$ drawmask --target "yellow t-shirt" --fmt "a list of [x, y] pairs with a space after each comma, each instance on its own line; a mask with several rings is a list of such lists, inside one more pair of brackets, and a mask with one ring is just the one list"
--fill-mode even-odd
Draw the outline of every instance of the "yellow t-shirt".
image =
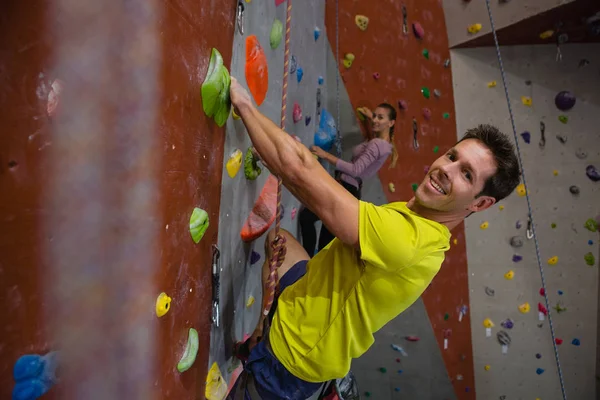
[[424, 291], [439, 270], [444, 259], [444, 252], [449, 249], [450, 232], [446, 226], [422, 217], [408, 209], [405, 202], [398, 202], [380, 206], [360, 201], [359, 232], [360, 251], [335, 239], [307, 263], [307, 273], [295, 283], [284, 290], [279, 298], [269, 335], [274, 354], [293, 375], [309, 382], [321, 382], [345, 376], [350, 369], [351, 360], [362, 355], [374, 342], [373, 334], [415, 302]]

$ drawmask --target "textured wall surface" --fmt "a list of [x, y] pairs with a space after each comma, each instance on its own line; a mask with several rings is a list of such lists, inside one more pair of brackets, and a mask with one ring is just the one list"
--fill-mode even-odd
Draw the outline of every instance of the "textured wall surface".
[[[242, 122], [230, 118], [227, 125], [222, 172], [221, 206], [219, 240], [221, 251], [221, 304], [222, 326], [212, 331], [210, 363], [217, 361], [226, 380], [230, 380], [231, 373], [239, 363], [232, 357], [231, 350], [234, 342], [242, 340], [245, 334], [251, 334], [256, 326], [261, 308], [262, 291], [261, 284], [261, 271], [264, 260], [264, 235], [253, 242], [246, 244], [240, 239], [240, 231], [269, 174], [265, 167], [256, 181], [250, 181], [245, 178], [242, 168], [234, 179], [230, 178], [225, 168], [225, 162], [236, 148], [245, 153], [251, 143]], [[312, 145], [316, 124], [316, 94], [319, 76], [325, 76], [325, 51], [328, 45], [324, 27], [324, 1], [304, 2], [295, 1], [292, 8], [290, 54], [297, 58], [297, 66], [303, 69], [302, 81], [298, 82], [296, 73], [290, 74], [288, 80], [288, 97], [286, 123], [286, 132], [297, 135], [307, 147]], [[244, 36], [236, 30], [234, 38], [231, 72], [245, 87], [245, 40], [248, 35], [256, 35], [266, 55], [269, 69], [269, 86], [266, 99], [259, 109], [279, 126], [281, 118], [281, 106], [284, 52], [284, 40], [274, 51], [270, 46], [269, 37], [273, 20], [277, 17], [285, 26], [286, 2], [276, 8], [274, 1], [262, 3], [256, 1], [245, 4]], [[297, 229], [297, 218], [291, 219], [292, 208], [300, 209], [300, 203], [283, 187], [282, 203], [285, 209], [281, 224], [283, 228], [295, 233]], [[303, 117], [297, 124], [293, 122], [292, 115], [294, 102], [302, 107]], [[250, 265], [250, 255], [253, 250], [261, 255], [260, 262]], [[323, 107], [325, 105], [328, 81], [321, 86]], [[322, 35], [315, 41], [313, 33], [315, 27], [322, 29]], [[250, 296], [255, 297], [255, 303], [247, 308], [246, 304]], [[304, 116], [311, 116], [310, 124], [306, 125]]]
[[[491, 27], [485, 0], [475, 1], [451, 0], [443, 0], [443, 4], [447, 30], [448, 43], [451, 48], [469, 41], [477, 37], [483, 36], [491, 32]], [[517, 1], [502, 2], [498, 1], [489, 1], [493, 15], [496, 31], [504, 28], [523, 20], [564, 4], [570, 3], [576, 0], [529, 0], [525, 2]], [[477, 34], [472, 34], [467, 31], [467, 27], [477, 23], [482, 24], [482, 28]], [[553, 29], [553, 25], [556, 21], [549, 21], [550, 25], [542, 30], [538, 34], [547, 29]]]
[[[600, 105], [598, 68], [600, 49], [598, 45], [564, 45], [562, 63], [555, 62], [555, 45], [507, 47], [501, 49], [508, 80], [509, 89], [531, 202], [556, 338], [564, 340], [558, 348], [568, 398], [595, 399], [595, 353], [597, 336], [598, 234], [584, 229], [585, 220], [600, 213], [600, 187], [585, 176], [586, 165], [600, 165]], [[538, 321], [538, 302], [545, 303], [539, 291], [542, 286], [533, 240], [527, 240], [521, 249], [510, 248], [509, 239], [516, 235], [524, 236], [528, 212], [526, 198], [513, 194], [498, 206], [466, 220], [466, 228], [471, 296], [472, 332], [478, 397], [488, 399], [500, 397], [562, 399], [548, 320]], [[453, 77], [458, 130], [462, 131], [478, 123], [492, 123], [512, 136], [505, 97], [494, 49], [452, 50]], [[565, 112], [558, 110], [554, 103], [555, 94], [567, 89], [576, 95], [578, 101], [572, 110]], [[495, 335], [501, 330], [506, 331], [512, 339], [507, 354], [503, 354]], [[495, 325], [491, 337], [487, 337], [482, 322], [489, 317]], [[587, 266], [583, 255], [590, 251], [597, 258], [594, 266]], [[545, 125], [546, 146], [539, 147], [541, 120]], [[526, 314], [519, 313], [518, 306], [526, 302], [530, 303], [531, 311]], [[505, 329], [500, 324], [509, 317], [514, 323], [514, 329]], [[533, 104], [529, 108], [521, 102], [521, 96], [530, 96]], [[570, 185], [579, 186], [580, 194], [576, 197], [569, 192]], [[531, 143], [527, 144], [519, 134], [530, 131]], [[582, 160], [575, 155], [580, 148], [587, 152], [587, 158]], [[515, 273], [513, 281], [503, 277], [510, 269]], [[587, 58], [591, 65], [578, 67], [581, 58]], [[557, 265], [549, 265], [547, 259], [558, 256]], [[493, 297], [486, 295], [485, 286], [496, 291]], [[569, 116], [566, 125], [558, 120], [559, 115]], [[556, 135], [564, 135], [568, 140], [562, 145]], [[568, 310], [558, 313], [554, 308], [558, 304]], [[490, 223], [486, 230], [479, 229], [484, 220]], [[488, 88], [489, 81], [497, 81], [498, 87]], [[520, 255], [523, 261], [513, 262], [513, 255]], [[515, 228], [518, 220], [524, 224], [520, 229]], [[581, 341], [579, 347], [572, 344], [574, 339]], [[545, 370], [540, 376], [535, 372], [538, 368]], [[485, 364], [492, 368], [485, 372]]]
[[[0, 118], [7, 129], [0, 137], [0, 294], [6, 309], [1, 313], [0, 356], [0, 398], [8, 398], [13, 386], [12, 367], [21, 354], [61, 350], [61, 382], [44, 398], [164, 398], [189, 399], [203, 397], [210, 335], [210, 282], [211, 244], [217, 241], [219, 207], [220, 173], [224, 132], [203, 114], [199, 88], [205, 76], [212, 46], [220, 49], [226, 65], [230, 64], [235, 5], [207, 8], [199, 2], [175, 1], [120, 1], [108, 6], [85, 1], [73, 8], [65, 1], [3, 4], [0, 30], [4, 39], [1, 47], [0, 72], [3, 81]], [[199, 330], [199, 351], [194, 366], [182, 375], [175, 368], [183, 353], [190, 326]], [[194, 206], [206, 209], [211, 219], [210, 227], [198, 246], [190, 238], [189, 219]], [[57, 115], [50, 117], [47, 113], [50, 85], [56, 77], [65, 81]], [[155, 315], [155, 300], [162, 290], [172, 297], [171, 311], [159, 320]]]
[[[351, 68], [342, 70], [345, 85], [352, 107], [344, 108], [342, 112], [347, 113], [359, 106], [366, 105], [373, 108], [380, 102], [386, 101], [396, 106], [399, 100], [405, 100], [409, 107], [398, 114], [395, 142], [399, 153], [399, 162], [393, 170], [384, 165], [379, 175], [387, 201], [408, 201], [412, 195], [411, 184], [423, 180], [425, 167], [456, 142], [451, 70], [444, 67], [444, 60], [449, 57], [442, 5], [434, 1], [407, 3], [408, 35], [402, 33], [403, 21], [401, 3], [393, 1], [382, 2], [376, 9], [365, 2], [339, 1], [340, 57], [350, 52], [356, 56]], [[430, 322], [457, 397], [461, 399], [475, 399], [470, 337], [470, 321], [468, 313], [459, 323], [459, 308], [470, 303], [467, 282], [467, 269], [463, 228], [462, 224], [453, 231], [453, 244], [439, 273], [422, 297], [429, 316]], [[328, 2], [326, 16], [328, 36], [335, 51], [335, 2]], [[360, 31], [353, 20], [358, 13], [371, 18], [366, 32]], [[425, 33], [421, 40], [416, 39], [410, 26], [417, 21], [423, 26]], [[419, 150], [413, 148], [412, 117], [417, 119]], [[448, 349], [443, 350], [444, 332], [451, 334]], [[430, 90], [430, 98], [426, 99], [420, 91], [424, 86]], [[423, 114], [424, 107], [431, 111], [431, 117], [428, 121]], [[391, 182], [395, 184], [395, 193], [390, 192], [387, 185]], [[356, 137], [356, 128], [350, 128], [350, 134]], [[428, 59], [422, 55], [424, 48], [428, 50]], [[440, 98], [434, 95], [434, 89], [440, 90]], [[446, 120], [443, 113], [450, 113]]]

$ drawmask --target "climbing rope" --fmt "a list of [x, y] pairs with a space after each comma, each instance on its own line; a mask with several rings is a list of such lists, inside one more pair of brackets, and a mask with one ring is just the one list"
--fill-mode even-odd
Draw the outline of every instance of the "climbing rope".
[[522, 174], [526, 197], [532, 234], [534, 241], [538, 265], [540, 272], [545, 301], [548, 312], [548, 319], [552, 340], [553, 346], [558, 372], [563, 400], [567, 399], [565, 387], [559, 357], [555, 334], [550, 310], [550, 306], [547, 293], [545, 281], [545, 277], [540, 254], [539, 245], [535, 229], [535, 225], [533, 221], [533, 214], [525, 177], [525, 173], [519, 145], [517, 133], [509, 95], [506, 80], [500, 49], [494, 23], [492, 12], [490, 6], [490, 0], [486, 0], [487, 9], [490, 21], [492, 33], [494, 38], [497, 56], [500, 68], [503, 85], [507, 102], [510, 119], [515, 140], [516, 147]]
[[[281, 215], [282, 211], [281, 205], [282, 179], [278, 176], [277, 197], [277, 206], [275, 228], [275, 236], [271, 244], [272, 254], [269, 267], [270, 270], [266, 290], [264, 296], [264, 303], [263, 315], [268, 315], [272, 306], [278, 281], [277, 270], [282, 264], [285, 258], [286, 252], [286, 237], [280, 234]], [[287, 95], [289, 68], [289, 52], [290, 38], [291, 20], [292, 0], [287, 0], [285, 41], [284, 56], [284, 66], [283, 81], [282, 98], [281, 121], [280, 126], [282, 130], [285, 130], [286, 115], [287, 107]]]
[[340, 125], [340, 116], [339, 97], [340, 99], [339, 91], [339, 79], [340, 75], [339, 70], [339, 0], [336, 0], [336, 55], [335, 59], [336, 69], [336, 139], [335, 141], [337, 157], [340, 158], [342, 154], [341, 140]]

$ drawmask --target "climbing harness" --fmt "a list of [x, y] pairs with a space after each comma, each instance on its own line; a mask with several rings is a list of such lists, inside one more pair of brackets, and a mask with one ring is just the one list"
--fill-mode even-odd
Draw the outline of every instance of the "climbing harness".
[[510, 100], [500, 49], [490, 5], [490, 0], [486, 0], [486, 4], [493, 36], [503, 84], [511, 123], [518, 157], [521, 168], [523, 183], [526, 189], [525, 194], [528, 208], [530, 223], [528, 227], [528, 238], [530, 234], [529, 230], [531, 229], [531, 236], [534, 240], [537, 260], [542, 282], [542, 286], [544, 290], [544, 296], [546, 307], [548, 310], [548, 319], [559, 378], [563, 400], [567, 399], [566, 391], [559, 357], [554, 328], [551, 315], [549, 302], [546, 288], [545, 277], [541, 259], [539, 245], [535, 231], [535, 225], [533, 222], [533, 213], [526, 181], [525, 175], [515, 123]]
[[341, 140], [340, 121], [340, 104], [339, 100], [340, 96], [339, 81], [340, 75], [339, 68], [340, 70], [339, 61], [339, 0], [336, 0], [336, 5], [335, 3], [336, 11], [336, 63], [335, 61], [336, 67], [336, 138], [335, 142], [336, 148], [336, 154], [339, 159], [342, 154]]
[[[277, 195], [277, 206], [275, 228], [275, 236], [271, 244], [272, 254], [269, 266], [269, 275], [267, 283], [267, 287], [264, 294], [264, 303], [263, 315], [267, 316], [271, 309], [275, 295], [275, 290], [278, 284], [277, 270], [282, 264], [285, 258], [286, 252], [286, 240], [285, 236], [280, 234], [281, 217], [282, 211], [281, 203], [282, 179], [278, 176]], [[287, 0], [285, 32], [284, 65], [282, 99], [281, 121], [280, 126], [282, 130], [285, 130], [287, 103], [287, 96], [289, 69], [289, 62], [290, 40], [291, 20], [292, 0]]]

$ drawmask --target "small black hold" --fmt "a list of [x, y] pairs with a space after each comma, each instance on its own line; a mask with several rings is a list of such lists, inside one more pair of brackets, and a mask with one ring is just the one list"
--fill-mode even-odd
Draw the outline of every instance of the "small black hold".
[[600, 172], [596, 167], [592, 165], [588, 165], [586, 168], [586, 174], [588, 177], [590, 179], [595, 182], [596, 182], [600, 181]]
[[489, 287], [485, 287], [485, 292], [488, 296], [492, 296], [492, 298], [495, 294], [495, 290]]
[[530, 80], [526, 80], [525, 83], [528, 87], [529, 86], [532, 84], [532, 81]]
[[450, 67], [451, 62], [450, 59], [446, 59], [444, 63], [444, 67], [446, 68]]
[[510, 244], [512, 247], [519, 248], [523, 246], [524, 241], [522, 236], [513, 236], [510, 240]]
[[576, 152], [576, 157], [580, 159], [583, 159], [587, 158], [587, 153], [586, 151], [582, 149], [578, 149]]
[[580, 190], [577, 186], [573, 185], [569, 188], [570, 193], [574, 195], [578, 195], [580, 194]]
[[556, 137], [559, 141], [560, 142], [563, 144], [565, 144], [567, 141], [567, 137], [563, 135], [558, 134], [557, 136], [556, 134]]
[[19, 165], [18, 164], [16, 161], [12, 160], [8, 162], [8, 167], [12, 169], [13, 168], [14, 168]]
[[578, 67], [581, 68], [586, 66], [590, 64], [590, 61], [586, 59], [581, 59], [579, 62]]

